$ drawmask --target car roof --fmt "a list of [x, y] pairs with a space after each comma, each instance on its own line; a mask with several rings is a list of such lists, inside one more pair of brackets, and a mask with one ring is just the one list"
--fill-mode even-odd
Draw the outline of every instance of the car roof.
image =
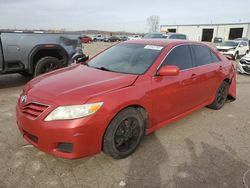
[[196, 41], [183, 40], [165, 39], [142, 39], [138, 40], [130, 40], [123, 43], [139, 44], [151, 45], [162, 46], [166, 47], [167, 45], [172, 44], [178, 45], [179, 44], [203, 44], [205, 43], [195, 42]]

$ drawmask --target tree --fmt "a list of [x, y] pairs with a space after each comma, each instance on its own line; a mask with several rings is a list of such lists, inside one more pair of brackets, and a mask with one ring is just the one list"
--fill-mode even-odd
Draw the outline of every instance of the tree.
[[153, 15], [151, 17], [150, 15], [147, 19], [147, 24], [149, 28], [149, 32], [157, 32], [159, 28], [159, 16]]

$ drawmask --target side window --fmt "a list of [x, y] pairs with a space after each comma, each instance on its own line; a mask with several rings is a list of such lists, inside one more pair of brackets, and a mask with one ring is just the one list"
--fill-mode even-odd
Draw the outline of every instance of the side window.
[[222, 61], [214, 54], [215, 53], [210, 50], [211, 56], [211, 63], [214, 63]]
[[170, 35], [169, 39], [176, 39], [176, 35]]
[[177, 39], [186, 39], [186, 36], [184, 35], [177, 35]]
[[219, 62], [220, 60], [218, 58], [208, 47], [199, 45], [193, 45], [192, 47], [196, 61], [197, 66], [200, 66], [213, 63], [215, 62]]
[[182, 70], [188, 69], [193, 67], [193, 65], [190, 50], [189, 46], [185, 45], [183, 45], [175, 48], [168, 54], [163, 63], [162, 66], [170, 65], [174, 65], [177, 66]]
[[246, 42], [242, 42], [243, 47], [244, 46], [247, 46], [247, 43]]

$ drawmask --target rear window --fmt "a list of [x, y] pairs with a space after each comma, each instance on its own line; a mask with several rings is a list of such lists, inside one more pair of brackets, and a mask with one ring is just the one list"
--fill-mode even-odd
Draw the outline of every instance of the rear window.
[[213, 63], [221, 61], [220, 60], [208, 47], [199, 45], [192, 45], [192, 47], [196, 61], [197, 66], [200, 66], [209, 64]]

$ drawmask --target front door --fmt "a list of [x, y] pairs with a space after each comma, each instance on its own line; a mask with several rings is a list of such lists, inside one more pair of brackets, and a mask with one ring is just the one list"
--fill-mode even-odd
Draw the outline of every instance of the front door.
[[180, 45], [182, 46], [175, 47], [167, 56], [163, 62], [161, 66], [174, 65], [180, 67], [180, 74], [176, 76], [156, 76], [152, 78], [152, 93], [151, 93], [153, 104], [153, 110], [154, 116], [153, 114], [154, 119], [153, 120], [154, 124], [159, 124], [165, 121], [175, 117], [193, 108], [196, 103], [195, 85], [196, 79], [195, 70], [193, 67], [193, 62], [191, 56], [190, 47], [187, 45]]

